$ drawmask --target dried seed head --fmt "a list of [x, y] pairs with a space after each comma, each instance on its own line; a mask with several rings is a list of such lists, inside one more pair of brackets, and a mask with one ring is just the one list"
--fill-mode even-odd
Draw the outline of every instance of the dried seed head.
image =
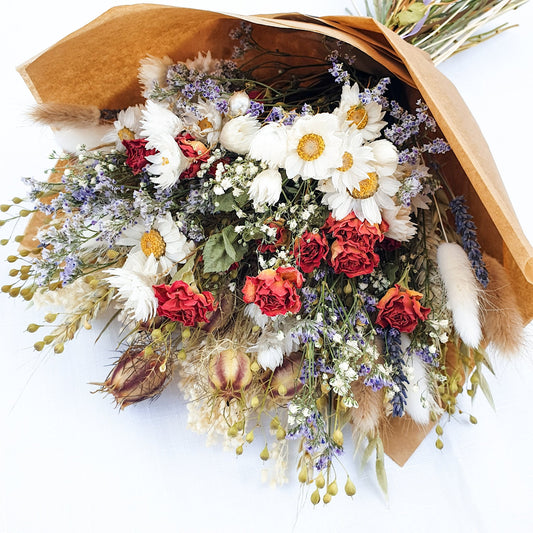
[[250, 384], [252, 380], [251, 364], [248, 356], [242, 350], [228, 349], [213, 356], [209, 364], [208, 373], [210, 385], [227, 400], [238, 397]]
[[322, 489], [325, 485], [325, 479], [321, 471], [318, 476], [315, 479], [315, 484], [317, 488]]
[[104, 383], [101, 390], [112, 394], [118, 406], [123, 409], [127, 406], [155, 396], [163, 390], [170, 376], [171, 370], [166, 364], [166, 358], [156, 353], [147, 356], [143, 347], [133, 346], [125, 351]]
[[354, 484], [351, 480], [350, 477], [348, 477], [344, 488], [345, 489], [345, 493], [349, 496], [354, 496], [356, 492], [356, 488]]
[[262, 450], [260, 454], [260, 458], [264, 461], [268, 460], [270, 456], [267, 445], [266, 444], [263, 450]]

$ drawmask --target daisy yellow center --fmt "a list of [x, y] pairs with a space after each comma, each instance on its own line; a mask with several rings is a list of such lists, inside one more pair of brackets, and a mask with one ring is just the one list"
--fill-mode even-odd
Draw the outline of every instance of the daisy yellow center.
[[148, 258], [152, 253], [156, 259], [157, 259], [164, 255], [166, 247], [166, 244], [161, 235], [157, 230], [153, 229], [148, 232], [144, 233], [141, 239], [140, 244], [142, 251]]
[[311, 161], [315, 160], [321, 156], [324, 151], [325, 147], [325, 143], [323, 137], [317, 134], [312, 133], [302, 136], [298, 143], [297, 149], [298, 156], [302, 159], [306, 161]]
[[131, 140], [135, 139], [135, 133], [127, 127], [123, 127], [123, 128], [119, 130], [117, 134], [120, 140]]
[[169, 160], [168, 158], [163, 156], [161, 162], [162, 165], [167, 165], [169, 164]]
[[379, 185], [378, 181], [378, 177], [376, 173], [372, 172], [373, 173], [368, 173], [369, 178], [362, 180], [359, 184], [359, 189], [354, 188], [350, 193], [351, 196], [356, 199], [366, 199], [371, 197], [377, 192]]
[[368, 122], [368, 115], [366, 110], [362, 104], [360, 104], [350, 107], [347, 113], [347, 120], [354, 126], [358, 129], [363, 129], [367, 126]]
[[200, 132], [201, 131], [207, 130], [213, 128], [213, 126], [211, 122], [209, 121], [207, 117], [204, 117], [203, 119], [198, 122], [198, 127], [200, 128]]
[[354, 162], [353, 156], [349, 152], [345, 152], [342, 157], [342, 166], [336, 169], [340, 172], [345, 172], [349, 170], [353, 166]]

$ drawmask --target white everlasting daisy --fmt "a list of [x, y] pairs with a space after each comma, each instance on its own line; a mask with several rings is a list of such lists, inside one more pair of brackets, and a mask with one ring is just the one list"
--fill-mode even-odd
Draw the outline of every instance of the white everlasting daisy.
[[147, 262], [152, 256], [155, 260], [157, 265], [157, 274], [164, 275], [173, 272], [177, 263], [184, 263], [194, 249], [194, 244], [183, 235], [169, 213], [164, 216], [157, 218], [149, 231], [146, 231], [141, 221], [126, 230], [116, 244], [120, 246], [131, 246], [125, 266], [126, 268], [131, 260], [137, 264], [143, 261]]
[[173, 60], [170, 57], [166, 56], [159, 58], [152, 56], [148, 56], [141, 60], [138, 76], [139, 82], [143, 90], [142, 93], [143, 97], [147, 99], [156, 86], [162, 87], [167, 86], [166, 79], [168, 67], [173, 64]]
[[262, 127], [255, 135], [251, 142], [249, 150], [249, 155], [254, 159], [260, 160], [272, 168], [278, 168], [284, 166], [287, 155], [287, 127], [279, 123], [269, 123]]
[[231, 96], [228, 100], [228, 115], [231, 117], [235, 117], [239, 116], [244, 115], [249, 108], [251, 101], [249, 95], [244, 91], [237, 91], [231, 95]]
[[214, 72], [217, 67], [217, 61], [213, 59], [210, 50], [205, 55], [201, 52], [193, 59], [187, 59], [184, 64], [191, 70], [196, 70], [196, 71], [208, 74]]
[[398, 152], [395, 146], [389, 141], [384, 139], [380, 139], [370, 143], [368, 146], [372, 149], [374, 157], [376, 168], [381, 177], [391, 177], [396, 172], [398, 164]]
[[342, 140], [337, 134], [338, 122], [335, 116], [325, 113], [312, 116], [299, 117], [288, 131], [287, 136], [287, 156], [283, 165], [289, 178], [300, 176], [304, 179], [312, 178], [317, 180], [324, 179], [330, 176], [333, 169], [339, 166], [342, 154], [341, 149]]
[[141, 126], [141, 132], [142, 136], [148, 139], [149, 143], [148, 148], [156, 146], [149, 146], [152, 138], [158, 138], [162, 136], [169, 135], [173, 137], [177, 136], [184, 128], [183, 124], [179, 117], [167, 108], [152, 101], [148, 100], [145, 108], [142, 113]]
[[370, 146], [363, 143], [363, 137], [356, 131], [352, 131], [347, 133], [344, 137], [341, 149], [342, 159], [341, 165], [334, 169], [331, 174], [331, 177], [334, 187], [339, 190], [352, 189], [360, 182], [368, 177], [368, 174], [374, 170], [374, 152]]
[[363, 104], [359, 97], [360, 90], [358, 84], [352, 86], [344, 85], [342, 90], [341, 99], [338, 107], [333, 112], [339, 119], [341, 129], [355, 129], [361, 134], [364, 140], [369, 141], [378, 138], [380, 133], [386, 122], [382, 120], [385, 114], [382, 110], [382, 106], [375, 102], [371, 102], [367, 104]]
[[125, 149], [122, 143], [123, 140], [132, 140], [140, 137], [142, 112], [143, 112], [145, 106], [139, 105], [128, 107], [128, 108], [119, 112], [117, 118], [114, 123], [112, 128], [102, 138], [102, 143], [107, 144], [114, 143], [117, 150], [124, 151]]
[[190, 163], [189, 159], [185, 156], [172, 135], [167, 134], [163, 134], [158, 136], [152, 136], [147, 146], [158, 150], [155, 154], [146, 156], [146, 160], [150, 163], [146, 166], [146, 171], [151, 174], [150, 179], [158, 188], [167, 189], [171, 187], [178, 182], [183, 171], [188, 167]]
[[230, 120], [224, 125], [220, 134], [219, 142], [226, 149], [237, 154], [244, 155], [248, 153], [252, 140], [257, 133], [260, 127], [258, 120], [247, 115], [239, 116]]
[[415, 224], [410, 217], [411, 209], [407, 207], [394, 206], [392, 209], [382, 209], [382, 217], [389, 227], [385, 234], [388, 237], [397, 241], [404, 242], [411, 240], [416, 234], [417, 229]]
[[152, 286], [157, 283], [159, 277], [158, 272], [158, 263], [156, 258], [152, 255], [144, 260], [139, 257], [129, 257], [125, 264], [122, 268], [115, 268], [107, 270], [109, 284], [113, 287], [117, 289], [117, 295], [118, 299], [123, 301], [123, 313], [127, 319], [133, 319], [137, 321], [145, 321], [155, 316], [158, 304]]
[[272, 205], [277, 203], [280, 197], [282, 190], [282, 177], [279, 171], [275, 169], [266, 169], [258, 174], [252, 181], [249, 190], [249, 195], [254, 204], [254, 208], [264, 204]]

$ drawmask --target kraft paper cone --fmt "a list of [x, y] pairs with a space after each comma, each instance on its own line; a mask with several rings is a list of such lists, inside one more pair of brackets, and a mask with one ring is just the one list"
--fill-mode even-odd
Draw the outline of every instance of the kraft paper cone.
[[[533, 249], [523, 234], [487, 145], [478, 126], [453, 84], [436, 69], [428, 55], [406, 43], [394, 33], [372, 19], [346, 16], [316, 18], [293, 13], [273, 15], [244, 17], [159, 5], [140, 4], [112, 8], [94, 21], [63, 39], [18, 69], [38, 102], [50, 102], [95, 105], [102, 109], [120, 109], [142, 101], [137, 76], [139, 61], [148, 55], [159, 56], [169, 55], [174, 61], [184, 60], [210, 50], [214, 58], [230, 58], [234, 44], [227, 34], [242, 19], [255, 25], [253, 36], [267, 48], [281, 50], [292, 56], [292, 63], [298, 63], [297, 55], [305, 55], [323, 59], [322, 37], [327, 36], [346, 42], [355, 48], [358, 68], [362, 71], [383, 76], [394, 76], [404, 83], [406, 95], [412, 103], [422, 96], [452, 149], [443, 159], [442, 171], [456, 195], [464, 194], [479, 230], [479, 239], [483, 250], [499, 260], [508, 270], [524, 317], [528, 322], [533, 316]], [[399, 464], [404, 464], [433, 426], [418, 426], [409, 419], [391, 419], [383, 433], [385, 452]]]

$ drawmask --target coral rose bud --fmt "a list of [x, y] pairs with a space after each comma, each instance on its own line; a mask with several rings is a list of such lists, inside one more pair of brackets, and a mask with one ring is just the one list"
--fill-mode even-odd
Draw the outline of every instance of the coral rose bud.
[[243, 351], [232, 349], [227, 349], [212, 357], [209, 365], [208, 374], [210, 383], [213, 388], [229, 401], [230, 399], [235, 398], [250, 385], [252, 379], [251, 362], [249, 357]]
[[160, 393], [166, 385], [171, 372], [170, 365], [166, 365], [166, 358], [156, 353], [146, 354], [143, 348], [137, 347], [130, 347], [124, 352], [103, 384], [101, 390], [112, 394], [118, 406], [123, 409], [127, 406], [152, 397]]
[[[304, 384], [300, 381], [300, 377], [302, 362], [302, 352], [294, 352], [285, 358], [282, 365], [275, 369], [270, 380], [270, 394], [275, 398], [280, 398], [287, 401], [300, 391]], [[280, 390], [285, 394], [280, 395]]]

